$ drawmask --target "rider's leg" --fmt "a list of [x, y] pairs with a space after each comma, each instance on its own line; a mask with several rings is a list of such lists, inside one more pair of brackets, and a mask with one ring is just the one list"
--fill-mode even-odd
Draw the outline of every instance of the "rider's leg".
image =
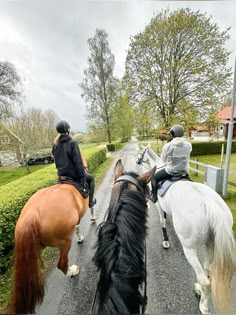
[[164, 168], [156, 172], [152, 179], [151, 183], [152, 189], [152, 200], [155, 204], [157, 200], [157, 195], [158, 183], [161, 181], [172, 177], [171, 175], [166, 172]]
[[86, 179], [89, 186], [89, 191], [90, 189], [89, 196], [89, 208], [92, 208], [96, 203], [96, 199], [94, 197], [94, 189], [95, 183], [94, 178], [91, 174], [87, 173], [86, 174]]

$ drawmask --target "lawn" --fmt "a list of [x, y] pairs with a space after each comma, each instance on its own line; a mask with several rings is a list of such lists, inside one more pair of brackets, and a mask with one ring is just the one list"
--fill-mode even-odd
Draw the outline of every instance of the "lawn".
[[8, 183], [24, 176], [26, 176], [32, 173], [32, 172], [39, 171], [37, 170], [44, 168], [42, 167], [47, 167], [47, 165], [31, 165], [33, 166], [29, 166], [29, 170], [24, 166], [1, 166], [0, 169], [0, 186], [4, 185]]

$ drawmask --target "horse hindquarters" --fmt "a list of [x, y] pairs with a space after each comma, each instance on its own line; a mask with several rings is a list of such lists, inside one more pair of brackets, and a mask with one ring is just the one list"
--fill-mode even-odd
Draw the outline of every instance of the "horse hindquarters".
[[216, 202], [212, 201], [206, 200], [205, 204], [206, 206], [209, 223], [214, 236], [214, 243], [212, 259], [210, 271], [211, 286], [212, 292], [213, 300], [215, 307], [221, 311], [225, 311], [229, 309], [229, 292], [230, 284], [233, 274], [236, 270], [236, 247], [234, 237], [232, 231], [232, 224], [233, 222], [231, 213], [226, 204], [224, 208], [220, 207]]
[[16, 226], [15, 237], [15, 273], [13, 291], [7, 307], [7, 312], [19, 314], [26, 313], [35, 313], [35, 308], [37, 303], [42, 303], [44, 296], [44, 280], [40, 268], [40, 230], [39, 217], [37, 212], [35, 212], [27, 218], [24, 222], [20, 222], [20, 226]]

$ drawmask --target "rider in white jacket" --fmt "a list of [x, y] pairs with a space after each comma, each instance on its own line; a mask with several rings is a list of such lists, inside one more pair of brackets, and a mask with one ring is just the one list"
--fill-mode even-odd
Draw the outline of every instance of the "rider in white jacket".
[[192, 150], [192, 146], [190, 142], [183, 138], [184, 130], [182, 126], [178, 125], [175, 125], [171, 128], [170, 133], [173, 138], [170, 142], [165, 144], [162, 150], [161, 157], [164, 163], [165, 163], [165, 167], [158, 171], [156, 173], [153, 178], [151, 183], [152, 185], [152, 198], [153, 202], [157, 202], [157, 194], [158, 182], [159, 182], [172, 177], [172, 176], [183, 175], [188, 174], [189, 168], [189, 162], [190, 154]]

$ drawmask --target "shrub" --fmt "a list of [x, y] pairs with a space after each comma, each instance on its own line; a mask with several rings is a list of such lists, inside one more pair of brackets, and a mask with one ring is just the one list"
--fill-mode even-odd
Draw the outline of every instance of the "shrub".
[[117, 142], [112, 142], [114, 143], [110, 143], [106, 145], [108, 152], [116, 151], [117, 150], [121, 149], [124, 145], [123, 143]]
[[[205, 155], [214, 154], [220, 154], [222, 149], [222, 144], [224, 144], [224, 153], [226, 152], [227, 142], [228, 141], [218, 141], [216, 142], [200, 142], [192, 143], [192, 149], [191, 156]], [[232, 141], [232, 152], [236, 152], [236, 141]]]
[[[9, 255], [14, 246], [14, 231], [16, 222], [23, 207], [29, 198], [40, 189], [51, 185], [55, 183], [57, 178], [56, 173], [55, 165], [51, 165], [24, 177], [20, 178], [0, 187], [0, 236], [1, 234], [0, 243], [0, 273], [6, 270], [9, 264]], [[93, 148], [82, 152], [87, 161], [90, 173], [106, 159], [106, 149]]]

